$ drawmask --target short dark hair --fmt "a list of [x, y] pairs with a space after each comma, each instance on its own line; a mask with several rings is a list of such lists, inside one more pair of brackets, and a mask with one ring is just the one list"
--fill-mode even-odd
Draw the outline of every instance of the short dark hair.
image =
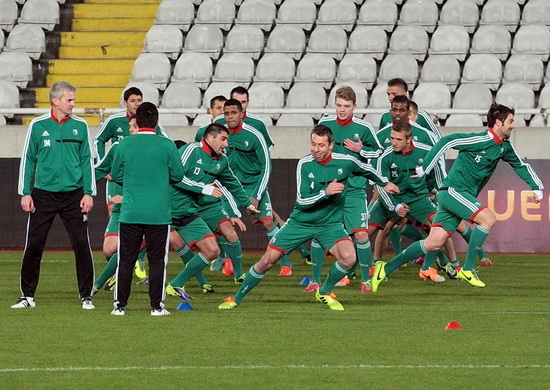
[[394, 120], [392, 123], [392, 131], [395, 131], [399, 133], [403, 133], [409, 139], [412, 135], [412, 130], [411, 126], [407, 121], [399, 120]]
[[124, 101], [127, 101], [131, 95], [135, 95], [143, 97], [143, 93], [142, 92], [139, 88], [135, 87], [131, 87], [124, 91], [123, 97]]
[[158, 123], [159, 114], [157, 107], [153, 103], [149, 102], [144, 102], [137, 108], [136, 113], [136, 122], [139, 128], [155, 128]]
[[410, 101], [407, 96], [403, 95], [399, 95], [394, 97], [391, 104], [393, 106], [394, 103], [402, 103], [406, 104], [406, 105], [409, 110], [410, 106]]
[[206, 128], [203, 134], [203, 139], [206, 139], [208, 135], [212, 135], [216, 137], [222, 132], [229, 134], [229, 130], [224, 126], [220, 124], [216, 123], [210, 123]]
[[218, 95], [213, 97], [210, 99], [210, 108], [214, 108], [215, 102], [219, 101], [222, 102], [228, 101], [226, 100], [228, 99], [224, 96], [222, 95]]
[[326, 136], [329, 144], [331, 144], [334, 142], [333, 133], [331, 129], [325, 125], [321, 124], [319, 124], [315, 126], [311, 132], [310, 137], [314, 134], [320, 137]]
[[408, 87], [407, 83], [404, 79], [400, 78], [393, 78], [389, 80], [388, 79], [387, 86], [389, 87], [398, 86], [402, 87], [405, 91], [408, 91]]
[[504, 123], [509, 114], [515, 115], [515, 109], [499, 104], [493, 103], [490, 107], [487, 116], [487, 124], [490, 129], [495, 125], [497, 119]]
[[242, 105], [239, 100], [231, 98], [224, 102], [224, 108], [230, 106], [237, 106], [238, 110], [242, 112], [243, 108], [242, 109]]
[[247, 98], [248, 101], [249, 97], [249, 93], [247, 89], [245, 87], [241, 86], [237, 86], [232, 89], [230, 93], [230, 98], [232, 98], [234, 93], [241, 94], [245, 94]]

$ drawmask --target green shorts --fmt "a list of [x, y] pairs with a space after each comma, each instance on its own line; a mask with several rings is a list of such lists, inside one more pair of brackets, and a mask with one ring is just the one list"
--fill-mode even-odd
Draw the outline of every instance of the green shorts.
[[319, 226], [307, 226], [296, 223], [293, 219], [289, 219], [270, 241], [268, 247], [285, 254], [290, 253], [301, 244], [311, 239], [315, 239], [325, 251], [329, 250], [338, 242], [344, 240], [350, 240], [349, 234], [344, 228], [343, 224], [340, 222], [329, 225]]
[[426, 196], [412, 202], [408, 204], [410, 210], [407, 216], [409, 219], [413, 219], [421, 224], [425, 224], [428, 220], [429, 216], [435, 214], [437, 211], [437, 205], [433, 202]]
[[119, 224], [120, 210], [119, 208], [119, 212], [113, 212], [111, 217], [105, 230], [104, 237], [111, 236], [118, 236], [119, 230]]
[[398, 222], [401, 218], [393, 211], [391, 211], [384, 205], [382, 200], [379, 198], [374, 202], [370, 204], [369, 211], [369, 218], [368, 225], [375, 226], [381, 228], [385, 226], [387, 222], [391, 221]]
[[273, 220], [273, 215], [270, 197], [269, 192], [266, 190], [263, 195], [259, 200], [258, 207], [260, 213], [256, 215], [250, 217], [253, 223], [256, 224], [260, 223], [265, 220]]
[[187, 224], [183, 226], [171, 225], [171, 229], [177, 231], [180, 236], [184, 241], [190, 248], [194, 246], [197, 242], [210, 237], [215, 237], [214, 235], [204, 220], [200, 217], [193, 220]]
[[465, 192], [459, 192], [455, 189], [451, 187], [439, 191], [438, 198], [438, 209], [435, 217], [432, 223], [432, 226], [439, 226], [451, 234], [455, 232], [457, 227], [462, 220], [472, 221], [479, 212], [486, 207], [474, 196]]
[[345, 199], [344, 212], [344, 224], [345, 228], [348, 232], [353, 233], [360, 231], [367, 231], [368, 229], [369, 216], [367, 208], [368, 206], [366, 196], [363, 192], [362, 194], [348, 194]]
[[208, 226], [212, 232], [216, 231], [219, 225], [220, 224], [225, 221], [230, 221], [230, 216], [224, 208], [222, 202], [217, 202], [201, 207], [199, 207], [198, 212], [200, 216], [203, 220]]

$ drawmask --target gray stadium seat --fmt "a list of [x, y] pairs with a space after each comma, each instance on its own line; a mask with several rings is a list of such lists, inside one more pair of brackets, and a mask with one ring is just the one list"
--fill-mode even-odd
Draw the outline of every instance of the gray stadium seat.
[[[451, 94], [446, 84], [435, 82], [430, 82], [428, 83], [421, 83], [414, 89], [412, 100], [416, 102], [418, 106], [429, 111], [432, 109], [446, 109], [451, 107]], [[445, 114], [439, 114], [438, 117], [445, 119], [447, 115]]]
[[398, 25], [407, 26], [420, 26], [428, 32], [433, 32], [437, 23], [439, 16], [439, 11], [436, 3], [432, 0], [408, 0], [403, 5], [401, 9]]
[[231, 82], [212, 82], [209, 86], [204, 92], [202, 106], [207, 109], [210, 105], [210, 99], [218, 95], [222, 95], [229, 98], [231, 90], [235, 87], [235, 83]]
[[200, 113], [202, 114], [197, 114], [197, 116], [193, 119], [192, 124], [192, 126], [201, 127], [210, 124], [212, 120], [212, 115], [207, 113]]
[[480, 115], [470, 114], [452, 114], [447, 117], [445, 124], [446, 127], [484, 127], [483, 121]]
[[56, 24], [59, 24], [60, 18], [59, 5], [56, 0], [27, 0], [23, 6], [18, 21], [19, 24], [32, 24], [37, 25], [49, 31], [53, 30]]
[[292, 24], [302, 28], [307, 31], [311, 30], [316, 19], [317, 13], [317, 9], [313, 0], [286, 0], [279, 7], [276, 20], [276, 25], [287, 24]]
[[236, 84], [243, 85], [246, 89], [252, 80], [254, 73], [254, 63], [252, 59], [249, 55], [242, 53], [227, 53], [222, 55], [217, 62], [212, 80], [215, 82], [232, 82]]
[[[526, 83], [503, 83], [497, 92], [495, 99], [496, 102], [503, 105], [517, 109], [530, 109], [535, 108], [535, 97], [533, 89]], [[523, 115], [525, 120], [529, 120], [532, 115]]]
[[550, 32], [548, 27], [542, 24], [538, 25], [533, 24], [521, 26], [515, 34], [513, 42], [512, 51], [511, 49], [512, 54], [525, 53], [538, 55], [543, 61], [547, 61], [550, 53]]
[[[390, 105], [386, 94], [387, 90], [387, 85], [384, 83], [378, 83], [375, 87], [371, 92], [369, 102], [368, 108], [383, 108], [388, 109]], [[377, 126], [379, 123], [379, 121], [369, 120], [369, 121]]]
[[184, 44], [182, 52], [186, 52], [207, 53], [212, 59], [217, 60], [222, 49], [224, 40], [222, 31], [217, 25], [193, 25], [187, 34]]
[[[8, 32], [12, 30], [14, 26], [17, 22], [18, 16], [18, 8], [17, 4], [15, 0], [0, 0], [0, 8], [2, 11], [0, 14], [0, 29], [4, 30]], [[2, 47], [0, 44], [0, 51]], [[3, 42], [3, 35], [2, 40]]]
[[[256, 109], [282, 109], [284, 106], [284, 91], [282, 87], [276, 83], [254, 82], [248, 90], [249, 95], [254, 97], [250, 101], [248, 108], [252, 112]], [[281, 114], [275, 113], [277, 114], [266, 114], [272, 119], [278, 119]]]
[[355, 24], [357, 17], [357, 12], [356, 5], [352, 2], [348, 0], [325, 0], [321, 5], [317, 18], [316, 23], [317, 26], [324, 25], [338, 25], [348, 32], [352, 30]]
[[337, 25], [317, 25], [311, 33], [308, 44], [306, 48], [306, 52], [309, 53], [328, 54], [338, 60], [342, 58], [345, 53], [348, 42], [347, 36], [345, 30], [341, 27]]
[[547, 84], [541, 91], [539, 95], [539, 99], [537, 107], [540, 108], [550, 109], [550, 84]]
[[132, 71], [130, 82], [153, 82], [159, 90], [165, 90], [170, 80], [171, 72], [171, 66], [170, 62], [166, 56], [155, 54], [157, 53], [141, 53], [135, 61]]
[[326, 89], [330, 89], [334, 81], [336, 74], [336, 63], [333, 57], [327, 54], [307, 53], [300, 61], [297, 66], [296, 75], [294, 79], [295, 83], [302, 82], [308, 82], [319, 83]]
[[[0, 80], [0, 108], [19, 108], [20, 106], [19, 91], [17, 85], [11, 81]], [[4, 115], [10, 118], [14, 115]]]
[[519, 82], [528, 83], [534, 91], [538, 91], [541, 87], [544, 75], [544, 65], [540, 57], [534, 54], [513, 54], [507, 61], [504, 67], [503, 82]]
[[499, 25], [481, 25], [473, 36], [470, 51], [471, 54], [479, 54], [488, 53], [497, 55], [498, 58], [504, 61], [509, 57], [512, 41], [510, 31], [505, 26]]
[[13, 81], [18, 87], [25, 88], [28, 82], [32, 80], [32, 61], [26, 54], [17, 52], [5, 52], [0, 54], [0, 80]]
[[468, 33], [464, 27], [452, 25], [438, 26], [432, 36], [429, 49], [428, 51], [429, 55], [454, 55], [459, 61], [464, 61], [469, 51], [470, 45], [470, 38]]
[[550, 3], [546, 0], [530, 0], [524, 5], [523, 9], [521, 21], [520, 20], [521, 25], [538, 24], [542, 24], [550, 27]]
[[479, 10], [477, 5], [474, 0], [448, 0], [443, 4], [438, 22], [438, 26], [455, 25], [464, 27], [469, 33], [473, 33], [478, 25], [479, 19]]
[[[172, 82], [164, 92], [161, 102], [160, 108], [199, 108], [201, 105], [201, 92], [198, 86], [192, 81], [188, 81], [184, 82]], [[190, 117], [194, 117], [196, 115], [189, 115]]]
[[305, 50], [306, 44], [306, 37], [304, 31], [300, 27], [292, 25], [278, 25], [270, 32], [265, 49], [265, 53], [277, 53], [290, 54], [294, 59], [299, 60], [302, 56]]
[[461, 109], [473, 109], [488, 110], [488, 109], [492, 103], [493, 99], [492, 93], [488, 86], [484, 84], [461, 84], [455, 92], [452, 104], [452, 108]]
[[255, 60], [259, 59], [264, 47], [265, 40], [263, 31], [257, 26], [251, 25], [235, 25], [230, 30], [226, 38], [224, 49], [223, 48], [224, 53], [245, 53], [249, 55]]
[[235, 19], [236, 6], [233, 0], [203, 0], [198, 8], [195, 20], [195, 24], [214, 24], [226, 31], [229, 31]]
[[529, 123], [529, 127], [549, 127], [550, 125], [550, 121], [548, 117], [548, 114], [535, 114], [532, 118]]
[[208, 86], [210, 84], [213, 72], [213, 67], [212, 60], [207, 53], [194, 53], [191, 52], [187, 53], [182, 53], [175, 64], [171, 80], [174, 81], [179, 81], [194, 80], [201, 89], [205, 90]]
[[357, 24], [360, 25], [366, 24], [367, 25], [375, 25], [383, 27], [387, 32], [392, 32], [397, 22], [398, 10], [396, 3], [392, 1], [384, 0], [366, 0], [361, 7], [358, 17]]
[[260, 26], [264, 31], [270, 31], [274, 23], [276, 16], [276, 6], [273, 1], [265, 0], [244, 0], [240, 6], [235, 21], [236, 24], [252, 24]]
[[151, 82], [130, 82], [123, 88], [121, 94], [119, 102], [119, 107], [124, 107], [123, 100], [123, 94], [128, 88], [132, 87], [136, 87], [142, 91], [143, 95], [143, 102], [150, 102], [158, 106], [160, 102], [160, 96], [159, 91], [155, 84]]
[[277, 83], [285, 89], [289, 89], [292, 82], [293, 82], [296, 72], [296, 65], [294, 60], [291, 55], [279, 53], [266, 53], [260, 59], [256, 67], [256, 72], [254, 78], [254, 82], [270, 82]]
[[346, 50], [347, 53], [368, 54], [379, 60], [383, 59], [386, 53], [388, 44], [387, 32], [380, 26], [360, 25], [351, 32], [348, 42], [348, 46]]
[[160, 25], [173, 25], [179, 28], [183, 31], [188, 31], [193, 23], [195, 16], [195, 7], [192, 0], [162, 0], [158, 7], [154, 23]]
[[[324, 108], [326, 105], [326, 92], [320, 84], [316, 83], [295, 83], [291, 88], [288, 93], [285, 108]], [[322, 114], [311, 114], [312, 118], [319, 120]]]
[[37, 25], [21, 24], [17, 24], [9, 34], [3, 51], [9, 52], [13, 52], [13, 51], [26, 53], [30, 57], [33, 59], [38, 60], [40, 56], [46, 49], [45, 34], [42, 28]]
[[381, 64], [377, 80], [378, 84], [385, 83], [390, 79], [399, 77], [403, 79], [407, 82], [409, 90], [412, 91], [418, 79], [418, 62], [412, 54], [403, 54], [388, 54]]
[[520, 8], [517, 2], [513, 0], [488, 0], [483, 6], [482, 13], [481, 11], [480, 25], [490, 24], [491, 25], [503, 25], [512, 32], [515, 32], [519, 23], [520, 17]]
[[464, 65], [461, 81], [463, 83], [483, 83], [488, 85], [493, 90], [497, 90], [502, 80], [502, 66], [501, 62], [497, 56], [493, 54], [472, 54], [466, 61]]
[[338, 83], [344, 82], [359, 82], [364, 84], [367, 90], [371, 90], [376, 79], [377, 73], [377, 66], [373, 57], [367, 54], [361, 54], [347, 53], [342, 59], [339, 64], [335, 81]]
[[425, 58], [428, 50], [429, 42], [429, 38], [426, 30], [419, 26], [408, 25], [406, 26], [398, 26], [393, 32], [391, 36], [388, 51], [389, 54], [404, 53], [409, 53], [415, 56], [416, 60], [423, 61]]
[[175, 60], [177, 59], [182, 49], [183, 43], [183, 33], [178, 27], [171, 25], [154, 25], [146, 32], [145, 40], [143, 48], [143, 52], [148, 53], [163, 53], [169, 58]]
[[461, 70], [459, 62], [454, 56], [446, 55], [432, 55], [427, 58], [422, 67], [420, 81], [423, 82], [442, 82], [447, 85], [451, 92], [455, 91], [459, 82], [460, 82]]

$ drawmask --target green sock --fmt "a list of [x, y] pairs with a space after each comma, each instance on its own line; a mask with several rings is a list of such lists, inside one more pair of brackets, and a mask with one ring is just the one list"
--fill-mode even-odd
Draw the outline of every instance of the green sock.
[[313, 240], [311, 244], [311, 250], [312, 272], [312, 282], [320, 283], [321, 281], [322, 270], [325, 258], [325, 252], [317, 241]]
[[473, 231], [471, 235], [469, 243], [465, 261], [463, 269], [468, 270], [474, 269], [475, 261], [476, 256], [479, 249], [482, 246], [490, 232], [487, 230], [479, 226], [477, 226]]
[[330, 269], [326, 279], [320, 288], [319, 291], [320, 294], [326, 294], [330, 293], [338, 281], [348, 274], [349, 270], [345, 268], [340, 264], [336, 261]]
[[421, 232], [418, 228], [410, 224], [406, 224], [403, 227], [400, 231], [402, 235], [414, 241], [418, 241], [423, 239], [427, 236]]
[[371, 266], [371, 248], [370, 241], [367, 240], [366, 242], [355, 242], [356, 251], [361, 271], [361, 282], [365, 282], [370, 279], [369, 274], [369, 270]]
[[219, 236], [218, 238], [217, 236], [217, 241], [220, 248], [220, 255], [223, 259], [224, 258], [229, 256], [226, 256], [226, 246], [228, 243], [228, 242], [224, 236]]
[[265, 273], [261, 273], [255, 270], [254, 266], [252, 266], [246, 276], [238, 291], [234, 296], [236, 303], [240, 304], [245, 295], [253, 289], [264, 277]]
[[437, 257], [441, 266], [445, 266], [449, 261], [444, 251], [445, 250], [439, 250], [441, 251], [437, 252]]
[[397, 269], [402, 265], [411, 261], [423, 255], [428, 254], [423, 245], [423, 241], [416, 241], [408, 247], [400, 254], [395, 257], [391, 260], [385, 265], [386, 276]]
[[[195, 257], [195, 255], [191, 249], [185, 244], [182, 247], [176, 250], [180, 257], [184, 265], [185, 265]], [[206, 284], [209, 284], [202, 271], [198, 272], [195, 276], [199, 284], [199, 288]]]
[[401, 239], [401, 234], [398, 227], [394, 226], [390, 231], [388, 235], [389, 240], [392, 247], [396, 255], [401, 253], [402, 252]]
[[188, 262], [184, 268], [169, 284], [174, 287], [183, 287], [187, 281], [205, 268], [210, 263], [206, 259], [202, 253], [198, 253]]
[[[474, 230], [469, 227], [462, 233], [461, 233], [467, 243], [469, 243], [473, 231]], [[481, 259], [487, 257], [488, 257], [486, 253], [481, 246], [477, 250], [477, 255], [479, 259]]]
[[[292, 267], [292, 263], [290, 261], [288, 257], [288, 255], [284, 255], [279, 261], [280, 267], [285, 266]], [[280, 230], [278, 226], [276, 225], [273, 229], [266, 231], [267, 236], [269, 241], [271, 241], [271, 240], [276, 233]]]
[[107, 264], [104, 268], [101, 273], [98, 277], [94, 282], [94, 285], [98, 287], [98, 289], [102, 288], [108, 279], [113, 276], [116, 272], [117, 264], [117, 253], [115, 253], [108, 259], [108, 263]]
[[434, 261], [438, 254], [438, 252], [428, 252], [425, 256], [424, 261], [421, 268], [422, 270], [426, 271], [432, 266]]
[[311, 256], [310, 252], [306, 246], [305, 244], [300, 244], [296, 249], [300, 254], [303, 259], [305, 259]]
[[232, 243], [228, 241], [225, 246], [227, 255], [231, 260], [233, 265], [234, 273], [235, 277], [240, 277], [243, 273], [242, 253], [242, 249], [241, 244], [238, 238], [237, 241]]

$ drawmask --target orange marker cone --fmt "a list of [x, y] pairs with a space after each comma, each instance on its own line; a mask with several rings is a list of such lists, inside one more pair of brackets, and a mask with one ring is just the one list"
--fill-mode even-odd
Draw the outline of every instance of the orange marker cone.
[[455, 321], [451, 321], [445, 326], [445, 330], [460, 330], [462, 329], [460, 324], [459, 323]]

